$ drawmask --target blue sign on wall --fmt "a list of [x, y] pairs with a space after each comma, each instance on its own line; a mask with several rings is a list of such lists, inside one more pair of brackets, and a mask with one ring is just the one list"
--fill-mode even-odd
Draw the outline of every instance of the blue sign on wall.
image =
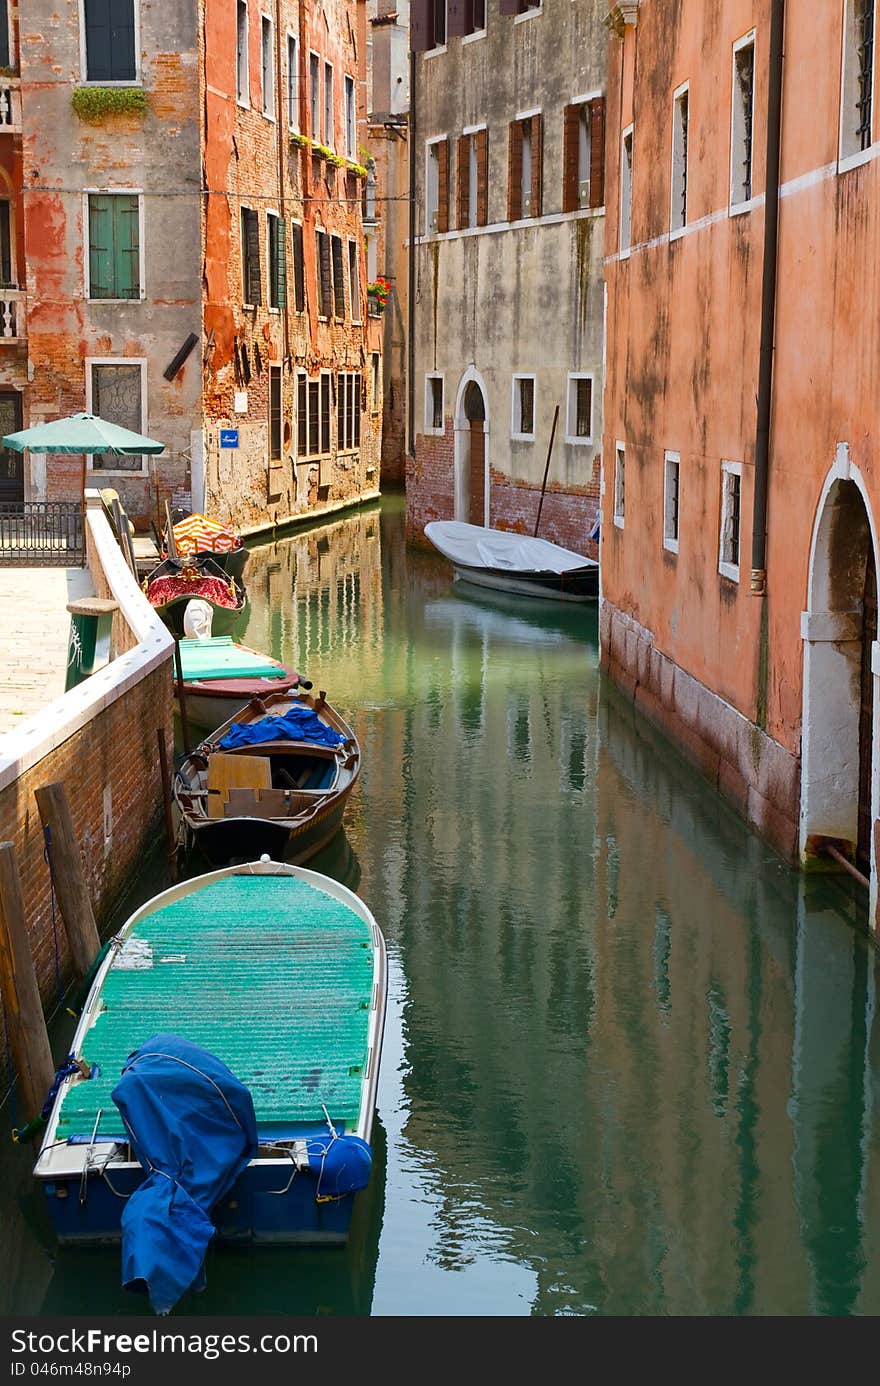
[[239, 447], [239, 430], [235, 429], [220, 429], [220, 449], [233, 449]]

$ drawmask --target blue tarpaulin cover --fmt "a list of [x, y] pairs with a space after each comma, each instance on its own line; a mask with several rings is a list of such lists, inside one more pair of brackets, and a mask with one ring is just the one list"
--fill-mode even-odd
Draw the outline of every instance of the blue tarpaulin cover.
[[342, 743], [345, 738], [322, 721], [311, 709], [304, 707], [292, 707], [283, 717], [268, 716], [253, 722], [235, 723], [218, 744], [221, 751], [276, 740], [288, 740], [305, 741], [332, 748]]
[[316, 1196], [319, 1200], [326, 1198], [339, 1198], [367, 1187], [370, 1178], [372, 1163], [372, 1152], [367, 1142], [356, 1136], [332, 1136], [309, 1138], [306, 1143], [310, 1171], [316, 1174]]
[[130, 1056], [112, 1096], [123, 1118], [137, 1158], [149, 1176], [128, 1201], [122, 1215], [123, 1287], [148, 1293], [155, 1313], [167, 1314], [189, 1288], [201, 1288], [205, 1253], [214, 1231], [209, 1212], [230, 1189], [259, 1148], [252, 1096], [221, 1061], [203, 1049], [173, 1034], [156, 1034]]

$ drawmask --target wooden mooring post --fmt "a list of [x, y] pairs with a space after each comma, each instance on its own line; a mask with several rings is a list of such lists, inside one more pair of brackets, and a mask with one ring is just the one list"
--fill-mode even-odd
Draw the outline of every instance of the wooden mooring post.
[[17, 1071], [23, 1105], [29, 1120], [41, 1111], [54, 1078], [54, 1066], [29, 940], [19, 870], [13, 843], [0, 843], [0, 987], [13, 1060]]
[[85, 877], [66, 790], [62, 783], [56, 782], [36, 789], [35, 795], [43, 825], [49, 832], [49, 850], [52, 878], [60, 909], [77, 978], [81, 981], [88, 976], [100, 950], [100, 941]]

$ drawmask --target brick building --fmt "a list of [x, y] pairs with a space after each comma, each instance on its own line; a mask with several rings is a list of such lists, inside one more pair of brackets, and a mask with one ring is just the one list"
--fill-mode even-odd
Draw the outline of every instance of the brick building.
[[30, 457], [16, 473], [14, 460], [5, 461], [4, 495], [9, 499], [78, 497], [87, 473], [119, 490], [130, 513], [143, 528], [175, 491], [191, 491], [193, 502], [250, 530], [376, 494], [381, 433], [381, 332], [367, 316], [361, 210], [364, 175], [358, 131], [365, 129], [359, 74], [365, 55], [363, 6], [352, 0], [331, 0], [323, 7], [295, 0], [81, 0], [58, 9], [46, 0], [0, 0], [0, 33], [8, 32], [9, 64], [1, 64], [0, 118], [0, 278], [0, 414], [6, 430], [86, 408], [163, 440], [167, 450], [160, 459]]
[[788, 856], [830, 866], [828, 847], [853, 860], [876, 894], [880, 769], [877, 684], [878, 432], [880, 112], [872, 97], [877, 45], [873, 0], [839, 0], [820, 6], [777, 0], [643, 0], [616, 6], [609, 50], [607, 166], [607, 371], [605, 405], [601, 636], [603, 662], [639, 705], [677, 740], [726, 795]]
[[540, 534], [581, 552], [596, 553], [589, 537], [597, 509], [602, 407], [605, 63], [607, 59], [606, 0], [542, 0], [415, 1], [411, 10], [411, 46], [416, 55], [412, 92], [415, 290], [411, 311], [413, 364], [410, 406], [411, 450], [407, 481], [408, 525], [417, 537], [427, 521], [439, 517], [531, 532], [535, 522], [555, 409], [560, 407]]

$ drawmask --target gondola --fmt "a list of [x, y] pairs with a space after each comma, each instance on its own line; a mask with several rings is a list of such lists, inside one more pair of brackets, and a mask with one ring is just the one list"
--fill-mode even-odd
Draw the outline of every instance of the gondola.
[[145, 595], [174, 635], [181, 636], [184, 632], [184, 616], [187, 603], [196, 598], [204, 601], [212, 608], [212, 635], [229, 635], [247, 609], [248, 603], [246, 590], [242, 584], [222, 570], [211, 558], [189, 559], [165, 558], [142, 582]]

